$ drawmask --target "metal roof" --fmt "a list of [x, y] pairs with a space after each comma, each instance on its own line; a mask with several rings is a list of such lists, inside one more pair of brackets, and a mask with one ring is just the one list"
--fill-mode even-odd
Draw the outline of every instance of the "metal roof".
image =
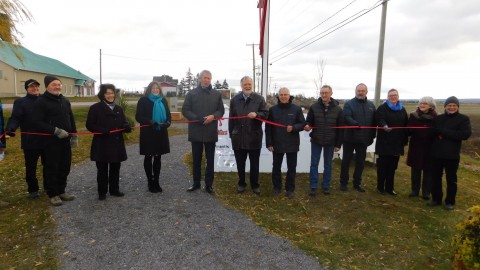
[[20, 46], [14, 46], [6, 42], [0, 40], [0, 60], [18, 70], [22, 70], [47, 74], [76, 79], [95, 81], [93, 79], [63, 63], [55, 59], [33, 53], [32, 51]]

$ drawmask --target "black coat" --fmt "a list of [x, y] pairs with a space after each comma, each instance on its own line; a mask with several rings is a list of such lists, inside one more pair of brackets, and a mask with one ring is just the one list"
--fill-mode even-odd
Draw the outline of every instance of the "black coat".
[[91, 161], [108, 162], [118, 162], [125, 161], [127, 157], [123, 135], [123, 132], [108, 133], [110, 131], [124, 128], [128, 123], [121, 107], [117, 105], [112, 110], [103, 100], [91, 106], [89, 110], [86, 122], [86, 127], [90, 132], [99, 133], [105, 133], [103, 134], [95, 134], [92, 141], [90, 157]]
[[[229, 119], [228, 126], [229, 124], [229, 133], [232, 143], [233, 150], [243, 149], [250, 150], [257, 149], [261, 149], [262, 145], [263, 132], [262, 127], [262, 122], [256, 119], [244, 118], [238, 119]], [[239, 93], [231, 99], [229, 113], [229, 117], [244, 116], [248, 115], [251, 111], [257, 113], [257, 118], [267, 119], [268, 111], [264, 98], [258, 94], [254, 93], [246, 100], [244, 98], [243, 93]]]
[[[34, 126], [32, 122], [32, 115], [34, 102], [38, 99], [38, 96], [27, 94], [26, 96], [18, 99], [14, 102], [11, 116], [7, 123], [6, 130], [10, 132], [15, 132], [19, 126], [22, 132], [34, 132], [35, 130]], [[39, 135], [27, 134], [21, 133], [21, 148], [26, 150], [41, 149], [43, 148], [41, 144], [42, 141]]]
[[[404, 148], [408, 141], [408, 130], [404, 128], [400, 128], [396, 129], [392, 129], [391, 131], [387, 132], [382, 129], [378, 129], [377, 138], [375, 148], [375, 152], [380, 155], [399, 156], [404, 154]], [[403, 105], [401, 110], [395, 111], [390, 108], [387, 104], [388, 103], [384, 103], [379, 106], [375, 114], [377, 123], [377, 126], [382, 127], [386, 125], [390, 127], [407, 127], [408, 117], [407, 113]]]
[[3, 107], [1, 101], [0, 102], [0, 137], [0, 148], [6, 148], [6, 140], [5, 136], [1, 136], [1, 134], [4, 134], [4, 122], [3, 111]]
[[449, 114], [445, 113], [435, 118], [433, 124], [433, 130], [435, 137], [432, 147], [432, 156], [441, 159], [460, 159], [460, 153], [462, 140], [466, 140], [472, 135], [472, 130], [469, 117], [458, 112], [453, 114]]
[[302, 131], [306, 123], [301, 107], [291, 103], [283, 104], [279, 103], [269, 109], [268, 118], [269, 121], [284, 125], [286, 126], [291, 125], [293, 126], [293, 131], [288, 133], [286, 127], [280, 127], [269, 124], [267, 124], [265, 128], [266, 134], [266, 148], [273, 146], [275, 153], [285, 153], [298, 152], [299, 150], [300, 141], [299, 132]]
[[220, 92], [214, 89], [210, 86], [204, 89], [200, 87], [200, 86], [188, 92], [185, 98], [182, 108], [182, 114], [189, 120], [199, 120], [199, 122], [192, 122], [188, 124], [188, 140], [194, 142], [203, 142], [205, 143], [218, 141], [218, 121], [213, 121], [206, 125], [203, 124], [204, 119], [202, 118], [212, 114], [217, 119], [223, 117], [224, 113], [224, 107], [221, 94]]
[[332, 98], [327, 108], [319, 97], [318, 101], [311, 106], [308, 112], [306, 121], [309, 126], [316, 127], [310, 132], [311, 142], [324, 146], [334, 146], [340, 148], [342, 144], [343, 137], [343, 133], [342, 129], [330, 128], [343, 125], [343, 116], [342, 109], [339, 105], [338, 101]]
[[[169, 125], [163, 127], [159, 130], [156, 130], [151, 126], [142, 127], [140, 131], [140, 155], [162, 155], [170, 152], [170, 147], [168, 133], [167, 128]], [[142, 125], [152, 125], [153, 111], [154, 103], [147, 97], [141, 97], [137, 104], [136, 116], [135, 117], [137, 121]], [[171, 115], [169, 107], [165, 98], [163, 98], [162, 101], [164, 105], [166, 112], [166, 122], [171, 124]]]
[[[345, 124], [351, 126], [375, 126], [375, 106], [370, 100], [364, 99], [353, 98], [345, 103], [343, 110]], [[370, 128], [366, 128], [356, 129], [349, 128], [344, 131], [344, 142], [355, 143], [362, 143], [368, 145], [372, 144], [375, 137], [376, 133], [375, 129]]]
[[426, 170], [430, 169], [431, 161], [431, 148], [433, 141], [434, 137], [431, 128], [433, 124], [433, 120], [436, 116], [436, 112], [432, 110], [427, 113], [423, 113], [419, 110], [416, 111], [409, 114], [408, 126], [415, 127], [428, 127], [423, 129], [417, 128], [413, 128], [409, 130], [410, 139], [409, 144], [407, 159], [407, 165], [413, 168], [418, 169]]
[[[57, 96], [46, 91], [44, 94], [40, 95], [34, 103], [32, 119], [33, 126], [36, 132], [54, 134], [56, 127], [64, 130], [70, 133], [76, 133], [77, 131], [70, 102], [61, 94]], [[52, 143], [69, 140], [69, 138], [60, 139], [55, 136], [39, 136], [43, 147], [47, 147]]]

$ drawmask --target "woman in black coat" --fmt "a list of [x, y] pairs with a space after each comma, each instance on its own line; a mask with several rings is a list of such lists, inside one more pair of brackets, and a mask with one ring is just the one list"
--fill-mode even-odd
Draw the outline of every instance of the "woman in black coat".
[[148, 182], [148, 190], [153, 193], [162, 192], [162, 189], [159, 184], [159, 179], [161, 167], [161, 155], [169, 153], [170, 149], [168, 133], [167, 129], [170, 125], [171, 121], [171, 114], [166, 99], [163, 97], [161, 88], [158, 82], [151, 82], [146, 89], [145, 96], [140, 99], [137, 104], [136, 119], [143, 127], [140, 132], [140, 155], [144, 155], [144, 167]]
[[[404, 148], [408, 141], [407, 130], [402, 128], [407, 125], [408, 117], [405, 109], [399, 99], [398, 91], [395, 89], [388, 90], [388, 97], [386, 101], [376, 109], [375, 116], [377, 124], [382, 129], [378, 129], [375, 151], [378, 155], [377, 164], [377, 189], [380, 194], [385, 194], [385, 192], [391, 195], [398, 195], [394, 190], [394, 177], [398, 164], [400, 156], [404, 154]], [[393, 127], [400, 127], [398, 128], [392, 128]]]
[[[437, 114], [435, 110], [436, 106], [435, 100], [431, 97], [428, 96], [420, 98], [418, 106], [415, 112], [410, 113], [408, 124], [409, 127], [425, 127], [423, 128], [411, 128], [409, 131], [410, 139], [407, 158], [407, 165], [411, 167], [411, 187], [412, 191], [408, 197], [418, 197], [421, 187], [423, 200], [424, 199], [429, 201], [431, 189], [431, 165], [432, 161], [431, 154], [431, 148], [434, 137], [430, 129], [433, 125], [433, 121]], [[422, 179], [422, 173], [423, 175], [423, 182]]]
[[131, 127], [127, 121], [122, 108], [114, 103], [115, 99], [115, 86], [112, 84], [101, 84], [98, 96], [100, 101], [90, 107], [87, 118], [86, 127], [89, 131], [94, 133], [91, 148], [91, 160], [96, 162], [97, 170], [97, 179], [99, 200], [106, 200], [107, 189], [111, 196], [121, 197], [125, 194], [119, 190], [119, 174], [121, 163], [127, 159], [126, 149], [122, 132], [131, 132]]

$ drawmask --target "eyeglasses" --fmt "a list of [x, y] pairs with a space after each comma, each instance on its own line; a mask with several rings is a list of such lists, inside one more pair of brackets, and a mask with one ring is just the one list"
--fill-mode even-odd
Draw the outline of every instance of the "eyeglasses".
[[62, 87], [62, 84], [51, 83], [50, 85], [53, 87]]

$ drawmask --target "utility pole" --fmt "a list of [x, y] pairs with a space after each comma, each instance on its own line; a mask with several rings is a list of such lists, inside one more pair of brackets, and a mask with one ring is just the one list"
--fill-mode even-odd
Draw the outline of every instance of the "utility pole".
[[380, 32], [379, 47], [378, 51], [377, 66], [376, 78], [375, 93], [375, 103], [376, 107], [378, 107], [380, 102], [380, 96], [382, 79], [383, 61], [384, 48], [385, 32], [386, 20], [387, 6], [388, 0], [383, 0], [382, 7], [381, 27]]
[[99, 57], [100, 61], [100, 84], [102, 84], [102, 49], [100, 49], [100, 59]]
[[255, 90], [255, 72], [256, 74], [255, 69], [256, 69], [255, 62], [255, 46], [258, 46], [259, 44], [252, 43], [250, 44], [246, 44], [246, 46], [252, 46], [253, 63], [253, 77], [252, 75], [253, 83], [253, 92], [257, 92]]

